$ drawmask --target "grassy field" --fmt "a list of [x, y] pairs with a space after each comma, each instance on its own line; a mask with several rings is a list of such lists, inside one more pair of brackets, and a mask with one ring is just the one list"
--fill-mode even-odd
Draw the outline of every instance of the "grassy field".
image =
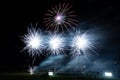
[[42, 72], [38, 74], [31, 75], [27, 73], [0, 73], [0, 80], [120, 80], [120, 79], [101, 79], [93, 77], [83, 76], [85, 77], [81, 76], [77, 76], [63, 75], [62, 76], [60, 75], [53, 76], [51, 77], [47, 75], [47, 73]]

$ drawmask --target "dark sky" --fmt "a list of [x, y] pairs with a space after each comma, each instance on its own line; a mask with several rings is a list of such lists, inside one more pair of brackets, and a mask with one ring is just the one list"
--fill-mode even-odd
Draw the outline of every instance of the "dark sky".
[[37, 2], [33, 1], [23, 2], [25, 1], [7, 2], [3, 2], [4, 5], [0, 7], [2, 8], [0, 14], [1, 12], [1, 40], [2, 38], [1, 44], [3, 45], [1, 45], [0, 60], [0, 70], [19, 70], [24, 69], [24, 66], [29, 63], [29, 60], [28, 60], [30, 57], [22, 52], [21, 53], [19, 52], [23, 49], [24, 45], [20, 38], [25, 34], [27, 33], [27, 26], [30, 26], [31, 22], [34, 26], [35, 25], [37, 21], [38, 25], [38, 26], [42, 26], [40, 28], [44, 30], [45, 29], [44, 26], [43, 21], [44, 15], [47, 11], [49, 9], [55, 5], [60, 3], [63, 2], [68, 2], [74, 5], [74, 10], [75, 10], [79, 20], [79, 24], [87, 25], [94, 25], [86, 28], [100, 28], [104, 32], [107, 37], [105, 37], [105, 41], [100, 50], [98, 51], [101, 56], [100, 55], [101, 58], [110, 60], [117, 61], [118, 64], [120, 64], [120, 58], [119, 60], [120, 54], [120, 14], [119, 12], [120, 8], [119, 3], [111, 0], [67, 0], [40, 0]]

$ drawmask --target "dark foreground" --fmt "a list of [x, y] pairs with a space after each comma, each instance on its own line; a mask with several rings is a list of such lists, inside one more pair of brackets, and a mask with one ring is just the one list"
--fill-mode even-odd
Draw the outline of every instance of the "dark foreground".
[[37, 74], [31, 75], [27, 73], [0, 73], [0, 80], [116, 80], [120, 80], [120, 79], [112, 79], [108, 78], [108, 79], [106, 77], [106, 79], [94, 77], [89, 76], [88, 78], [88, 76], [84, 76], [83, 78], [83, 76], [79, 76], [65, 75], [59, 75], [53, 76], [51, 77], [46, 74], [41, 73]]

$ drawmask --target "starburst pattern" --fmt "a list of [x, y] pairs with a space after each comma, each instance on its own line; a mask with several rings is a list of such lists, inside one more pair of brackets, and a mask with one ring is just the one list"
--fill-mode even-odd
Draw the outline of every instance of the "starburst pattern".
[[56, 34], [54, 34], [49, 37], [48, 46], [48, 51], [51, 51], [49, 52], [55, 55], [57, 55], [64, 52], [63, 49], [64, 51], [65, 45], [65, 38], [61, 36], [63, 35], [58, 34], [60, 35]]
[[48, 30], [49, 29], [55, 31], [61, 31], [59, 30], [63, 31], [67, 30], [65, 31], [71, 31], [69, 30], [73, 28], [73, 26], [76, 26], [78, 22], [76, 19], [75, 11], [71, 10], [72, 6], [72, 4], [71, 6], [68, 2], [68, 4], [64, 3], [63, 4], [59, 3], [61, 4], [57, 5], [54, 7], [50, 9], [49, 9], [47, 14], [45, 14], [46, 18], [44, 18], [45, 27], [46, 25]]
[[90, 52], [88, 51], [94, 51], [95, 46], [94, 45], [94, 39], [95, 38], [91, 37], [92, 36], [84, 32], [83, 34], [81, 31], [77, 31], [75, 35], [73, 37], [70, 43], [71, 49], [72, 49], [71, 54], [72, 52], [73, 56], [84, 55], [88, 53]]
[[27, 34], [23, 36], [23, 40], [26, 46], [25, 45], [24, 50], [28, 50], [29, 55], [35, 56], [36, 55], [40, 55], [40, 54], [44, 47], [42, 34], [41, 34], [40, 30], [38, 30], [34, 28], [30, 29], [28, 27], [28, 34]]

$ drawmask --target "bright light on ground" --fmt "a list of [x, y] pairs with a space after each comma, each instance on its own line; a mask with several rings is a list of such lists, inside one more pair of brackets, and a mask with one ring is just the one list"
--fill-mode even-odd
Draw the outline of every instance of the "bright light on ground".
[[29, 71], [30, 75], [33, 75], [34, 73], [32, 68], [30, 68]]
[[106, 72], [103, 74], [107, 77], [112, 77], [113, 76], [111, 72]]
[[48, 74], [49, 76], [53, 76], [54, 75], [53, 72], [49, 71]]

